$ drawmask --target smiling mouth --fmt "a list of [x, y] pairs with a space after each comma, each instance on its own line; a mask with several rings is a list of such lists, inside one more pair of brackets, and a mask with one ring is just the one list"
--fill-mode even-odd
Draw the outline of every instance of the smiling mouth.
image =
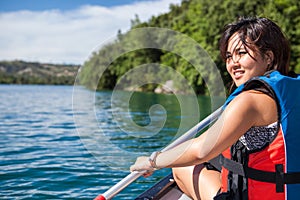
[[241, 78], [243, 76], [244, 72], [245, 71], [236, 71], [232, 74], [234, 74], [234, 78], [237, 79]]

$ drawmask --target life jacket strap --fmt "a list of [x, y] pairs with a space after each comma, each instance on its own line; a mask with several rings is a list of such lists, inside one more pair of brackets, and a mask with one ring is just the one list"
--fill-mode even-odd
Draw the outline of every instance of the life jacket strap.
[[275, 183], [276, 185], [276, 192], [284, 192], [284, 185], [287, 184], [300, 184], [300, 172], [296, 172], [284, 173], [284, 168], [283, 164], [276, 164], [275, 167], [275, 172], [271, 172], [262, 170], [255, 169], [250, 167], [244, 166], [242, 164], [224, 157], [223, 155], [219, 155], [219, 161], [222, 166], [233, 173], [248, 178], [258, 181], [264, 182]]
[[245, 177], [245, 172], [244, 168], [242, 164], [235, 161], [229, 159], [225, 157], [221, 154], [218, 156], [219, 162], [222, 166], [228, 170], [233, 172], [234, 173]]
[[284, 184], [300, 184], [300, 172], [296, 172], [284, 173], [283, 166], [283, 164], [276, 164], [275, 167], [275, 172], [272, 172], [261, 170], [256, 169], [248, 167], [245, 168], [245, 177], [258, 181], [267, 182], [276, 184], [276, 192], [284, 192]]

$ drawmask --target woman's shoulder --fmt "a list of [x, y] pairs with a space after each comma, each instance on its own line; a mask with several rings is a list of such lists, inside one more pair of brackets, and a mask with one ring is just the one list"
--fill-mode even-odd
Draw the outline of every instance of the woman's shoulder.
[[245, 115], [249, 117], [247, 118], [253, 118], [254, 122], [253, 126], [262, 126], [270, 124], [277, 120], [277, 109], [275, 100], [268, 95], [262, 92], [254, 90], [249, 90], [243, 92], [236, 97], [229, 105], [229, 109], [232, 108], [238, 112], [247, 112]]

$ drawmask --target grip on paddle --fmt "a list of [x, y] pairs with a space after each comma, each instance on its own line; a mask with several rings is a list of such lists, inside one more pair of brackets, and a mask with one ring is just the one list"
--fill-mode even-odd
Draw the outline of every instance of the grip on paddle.
[[93, 200], [106, 200], [106, 198], [104, 196], [100, 195], [98, 196]]

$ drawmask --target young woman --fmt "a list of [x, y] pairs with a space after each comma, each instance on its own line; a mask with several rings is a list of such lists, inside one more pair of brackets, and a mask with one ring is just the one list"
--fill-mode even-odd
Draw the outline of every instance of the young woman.
[[[157, 152], [150, 157], [139, 157], [136, 162], [129, 170], [133, 171], [148, 170], [145, 176], [149, 175], [157, 168], [173, 168], [173, 175], [178, 185], [182, 191], [193, 199], [283, 199], [287, 198], [292, 199], [300, 188], [300, 174], [300, 162], [295, 156], [300, 149], [297, 144], [300, 140], [296, 135], [297, 131], [296, 125], [300, 119], [300, 79], [287, 77], [290, 51], [288, 43], [280, 28], [271, 20], [264, 18], [241, 18], [237, 22], [227, 25], [220, 41], [220, 52], [226, 64], [227, 70], [237, 88], [228, 99], [224, 106], [224, 112], [211, 128], [201, 135], [163, 153]], [[218, 158], [218, 162], [222, 165], [222, 170], [218, 167], [207, 163], [214, 158]], [[271, 69], [276, 71], [266, 75]]]

